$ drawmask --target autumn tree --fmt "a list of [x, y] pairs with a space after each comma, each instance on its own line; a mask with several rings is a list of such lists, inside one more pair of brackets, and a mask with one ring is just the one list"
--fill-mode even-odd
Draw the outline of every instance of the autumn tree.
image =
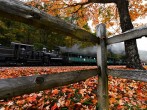
[[[87, 21], [92, 20], [94, 25], [99, 23], [102, 22], [106, 24], [108, 29], [111, 26], [116, 25], [116, 22], [117, 21], [119, 16], [119, 22], [122, 32], [124, 32], [126, 31], [134, 28], [132, 23], [131, 19], [133, 20], [137, 19], [141, 15], [143, 16], [145, 14], [146, 10], [144, 7], [143, 0], [136, 0], [132, 1], [126, 0], [83, 0], [79, 1], [73, 0], [53, 0], [55, 1], [50, 0], [46, 0], [36, 1], [35, 0], [30, 3], [31, 4], [36, 7], [43, 10], [52, 15], [61, 18], [77, 25], [84, 29], [87, 29], [84, 27], [87, 27]], [[125, 47], [127, 62], [127, 67], [131, 68], [144, 69], [141, 64], [141, 63], [138, 52], [136, 41], [136, 39], [132, 39], [134, 40], [129, 40], [125, 42]], [[104, 9], [101, 4], [102, 4], [106, 5]], [[116, 21], [115, 21], [111, 18], [115, 18], [116, 17]], [[118, 32], [119, 28], [118, 30], [116, 29], [117, 31], [115, 32]], [[128, 3], [130, 2], [131, 4]], [[114, 4], [116, 5], [111, 5]]]
[[0, 44], [4, 45], [5, 46], [10, 46], [11, 42], [18, 42], [22, 43], [31, 44], [35, 46], [33, 47], [37, 50], [42, 50], [43, 47], [45, 47], [49, 50], [50, 50], [54, 49], [57, 45], [60, 46], [66, 46], [70, 45], [67, 43], [71, 41], [66, 41], [69, 40], [64, 37], [61, 36], [64, 36], [58, 33], [52, 32], [42, 29], [40, 29], [27, 25], [26, 24], [14, 21], [4, 18], [0, 18]]

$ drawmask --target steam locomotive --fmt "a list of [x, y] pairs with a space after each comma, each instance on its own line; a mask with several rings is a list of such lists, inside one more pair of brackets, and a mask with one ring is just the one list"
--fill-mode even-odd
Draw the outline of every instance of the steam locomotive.
[[[43, 66], [60, 65], [96, 65], [96, 56], [94, 55], [88, 55], [71, 52], [64, 52], [59, 49], [61, 48], [56, 48], [55, 50], [51, 52], [47, 52], [46, 48], [42, 48], [44, 49], [41, 51], [37, 51], [33, 49], [34, 47], [33, 45], [23, 44], [21, 43], [11, 42], [11, 46], [10, 48], [0, 45], [0, 66]], [[113, 65], [114, 63], [118, 63], [114, 59], [110, 58], [109, 60], [108, 58], [108, 64]], [[122, 64], [122, 62], [120, 62], [117, 64]]]
[[42, 51], [36, 51], [32, 48], [35, 46], [31, 45], [25, 44], [13, 42], [11, 42], [11, 46], [10, 48], [2, 46], [1, 44], [0, 49], [0, 65], [3, 66], [19, 65], [23, 66], [28, 65], [37, 65], [39, 66], [44, 65], [48, 66], [46, 65], [81, 65], [96, 64], [96, 58], [89, 56], [81, 55], [69, 52], [64, 52], [62, 53], [59, 48], [54, 51], [50, 52], [47, 52], [46, 47], [45, 49], [44, 47]]

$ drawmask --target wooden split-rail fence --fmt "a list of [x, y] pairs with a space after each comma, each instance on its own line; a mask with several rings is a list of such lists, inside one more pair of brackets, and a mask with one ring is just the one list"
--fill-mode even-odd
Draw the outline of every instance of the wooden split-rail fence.
[[55, 17], [51, 16], [46, 13], [39, 10], [33, 7], [26, 5], [19, 1], [15, 0], [0, 0], [0, 16], [8, 18], [17, 21], [25, 23], [39, 28], [43, 28], [50, 31], [60, 32], [66, 35], [69, 35], [74, 38], [87, 42], [91, 42], [97, 45], [97, 64], [98, 68], [97, 69], [85, 70], [69, 72], [63, 72], [55, 74], [38, 75], [21, 77], [15, 78], [4, 79], [0, 79], [0, 99], [12, 98], [13, 97], [34, 92], [41, 91], [46, 89], [50, 89], [56, 87], [74, 83], [85, 80], [93, 76], [98, 76], [98, 89], [97, 94], [98, 96], [99, 110], [108, 110], [109, 108], [108, 91], [108, 75], [114, 76], [115, 77], [124, 78], [141, 81], [146, 82], [147, 82], [147, 71], [143, 70], [108, 70], [107, 65], [107, 45], [127, 41], [125, 40], [136, 39], [145, 36], [147, 36], [147, 25], [143, 27], [136, 29], [130, 30], [121, 34], [108, 38], [106, 35], [106, 29], [105, 24], [100, 24], [96, 26], [96, 36], [86, 31], [79, 28], [79, 27], [75, 26]]

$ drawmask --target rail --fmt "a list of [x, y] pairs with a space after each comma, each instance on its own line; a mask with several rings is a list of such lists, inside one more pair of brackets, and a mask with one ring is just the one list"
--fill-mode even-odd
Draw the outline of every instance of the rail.
[[[147, 71], [131, 70], [107, 70], [107, 63], [106, 65], [107, 57], [106, 55], [107, 45], [125, 41], [131, 39], [135, 39], [139, 38], [143, 36], [147, 36], [147, 26], [142, 27], [138, 29], [134, 29], [126, 32], [119, 35], [114, 36], [110, 38], [106, 38], [106, 28], [104, 24], [101, 24], [97, 26], [96, 31], [97, 29], [96, 36], [86, 31], [81, 29], [78, 27], [68, 23], [58, 18], [48, 15], [48, 14], [33, 7], [26, 5], [19, 1], [15, 0], [0, 0], [0, 13], [2, 17], [6, 17], [13, 20], [22, 22], [39, 28], [43, 28], [48, 30], [57, 32], [61, 32], [64, 34], [69, 35], [72, 37], [83, 41], [90, 42], [97, 44], [98, 48], [97, 53], [97, 59], [98, 70], [87, 70], [79, 72], [73, 72], [61, 73], [50, 75], [30, 76], [17, 78], [7, 79], [1, 79], [0, 82], [0, 98], [6, 98], [33, 92], [64, 85], [84, 80], [90, 77], [98, 74], [98, 93], [97, 91], [99, 102], [99, 108], [100, 110], [105, 109], [103, 110], [108, 110], [109, 106], [108, 101], [108, 75], [110, 75], [122, 78], [128, 78], [130, 79], [143, 81], [147, 82]], [[15, 89], [19, 87], [22, 90], [18, 89]], [[59, 77], [62, 80], [58, 80]], [[25, 85], [25, 91], [23, 88]]]

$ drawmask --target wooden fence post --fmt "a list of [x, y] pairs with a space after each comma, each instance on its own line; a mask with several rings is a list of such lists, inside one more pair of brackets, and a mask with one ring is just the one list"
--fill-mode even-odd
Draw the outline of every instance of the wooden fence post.
[[98, 92], [97, 90], [98, 98], [98, 103], [99, 109], [97, 110], [108, 110], [109, 108], [108, 92], [108, 81], [107, 66], [107, 52], [106, 37], [106, 28], [105, 24], [102, 23], [96, 26], [96, 36], [100, 38], [100, 45], [97, 46], [97, 63], [98, 67], [101, 71], [99, 75], [98, 73]]

